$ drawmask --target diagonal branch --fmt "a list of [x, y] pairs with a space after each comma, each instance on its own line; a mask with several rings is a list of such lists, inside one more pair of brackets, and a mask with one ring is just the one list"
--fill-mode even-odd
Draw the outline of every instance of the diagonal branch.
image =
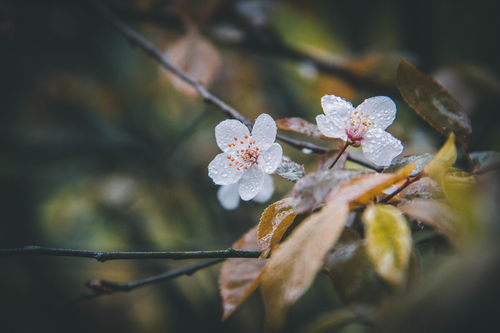
[[107, 252], [69, 249], [49, 248], [34, 246], [29, 246], [22, 248], [0, 249], [0, 257], [15, 256], [60, 256], [69, 257], [92, 258], [102, 262], [112, 260], [139, 259], [170, 259], [177, 260], [192, 259], [215, 258], [258, 258], [260, 255], [260, 251], [255, 251], [237, 250], [230, 248], [223, 250], [201, 251], [181, 251], [159, 252], [146, 251], [142, 252]]
[[[93, 1], [94, 5], [100, 13], [114, 25], [127, 39], [131, 44], [140, 48], [148, 55], [155, 60], [165, 69], [169, 71], [183, 81], [196, 89], [205, 102], [216, 107], [225, 113], [228, 117], [236, 119], [240, 121], [249, 127], [253, 125], [252, 121], [244, 116], [234, 108], [226, 103], [218, 97], [214, 95], [202, 84], [197, 80], [181, 70], [172, 65], [152, 43], [120, 19], [98, 1]], [[301, 149], [305, 148], [309, 149], [313, 152], [321, 154], [331, 152], [332, 149], [319, 146], [312, 143], [294, 139], [283, 135], [277, 135], [278, 139], [294, 147]], [[364, 166], [377, 170], [377, 168], [372, 165], [349, 156], [349, 160]]]
[[80, 296], [65, 303], [65, 305], [73, 304], [81, 301], [90, 300], [100, 296], [113, 294], [117, 292], [128, 292], [135, 289], [157, 283], [173, 279], [185, 275], [189, 276], [200, 270], [222, 262], [225, 260], [223, 259], [211, 259], [200, 263], [182, 268], [177, 270], [164, 273], [158, 275], [154, 275], [144, 279], [123, 283], [119, 283], [103, 280], [93, 280], [86, 283], [87, 287], [92, 290], [92, 293], [87, 293]]

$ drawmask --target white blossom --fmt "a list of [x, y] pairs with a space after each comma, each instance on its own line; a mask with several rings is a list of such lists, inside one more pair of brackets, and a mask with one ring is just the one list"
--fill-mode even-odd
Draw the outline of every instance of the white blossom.
[[[236, 209], [239, 205], [240, 200], [239, 187], [239, 183], [235, 183], [228, 185], [222, 185], [219, 189], [217, 193], [217, 197], [222, 206], [227, 210], [231, 210]], [[272, 177], [268, 174], [264, 174], [264, 179], [262, 188], [252, 200], [261, 203], [263, 203], [269, 200], [274, 192], [274, 185]]]
[[361, 146], [364, 155], [367, 159], [380, 166], [388, 166], [394, 158], [403, 151], [403, 146], [401, 142], [384, 130], [394, 121], [396, 113], [396, 105], [389, 97], [383, 96], [372, 97], [367, 99], [356, 108], [348, 101], [335, 95], [326, 95], [322, 97], [321, 102], [324, 114], [316, 116], [316, 121], [319, 129], [324, 136], [335, 138], [339, 138], [354, 146]]
[[217, 144], [223, 153], [217, 155], [211, 162], [208, 167], [208, 173], [216, 185], [227, 185], [238, 184], [238, 192], [242, 200], [251, 200], [263, 189], [265, 174], [272, 174], [280, 164], [282, 157], [282, 148], [279, 144], [274, 142], [276, 137], [277, 129], [276, 125], [272, 117], [267, 114], [261, 114], [256, 120], [251, 134], [246, 126], [238, 120], [226, 120], [218, 124], [215, 129], [215, 133]]

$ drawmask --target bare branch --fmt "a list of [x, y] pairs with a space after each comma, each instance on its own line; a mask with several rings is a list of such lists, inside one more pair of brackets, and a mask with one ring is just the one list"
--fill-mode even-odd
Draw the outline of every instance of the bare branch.
[[93, 280], [86, 283], [87, 287], [92, 290], [92, 293], [83, 294], [76, 298], [65, 303], [65, 305], [72, 304], [82, 301], [89, 300], [104, 295], [110, 295], [119, 292], [128, 292], [135, 289], [157, 283], [173, 279], [185, 275], [189, 276], [200, 270], [222, 262], [225, 260], [223, 259], [211, 259], [200, 263], [176, 270], [148, 277], [144, 279], [123, 283], [119, 283], [103, 280]]
[[237, 250], [230, 248], [224, 250], [202, 251], [181, 251], [159, 252], [143, 251], [145, 252], [107, 252], [69, 249], [49, 248], [34, 246], [29, 246], [22, 248], [0, 249], [0, 257], [15, 256], [60, 256], [69, 257], [92, 258], [102, 262], [112, 260], [139, 259], [166, 259], [179, 260], [192, 259], [215, 258], [258, 258], [260, 255], [260, 251], [253, 251]]

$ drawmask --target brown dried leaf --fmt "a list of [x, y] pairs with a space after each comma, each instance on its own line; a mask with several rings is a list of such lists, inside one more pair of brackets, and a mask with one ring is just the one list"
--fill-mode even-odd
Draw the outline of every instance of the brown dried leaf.
[[280, 241], [283, 236], [295, 219], [296, 215], [291, 205], [292, 199], [290, 198], [285, 198], [268, 206], [262, 213], [258, 227], [258, 242], [261, 250], [263, 258], [267, 257], [269, 253]]
[[413, 165], [408, 165], [396, 174], [366, 174], [346, 181], [335, 189], [328, 197], [325, 206], [318, 212], [311, 215], [303, 221], [279, 247], [275, 249], [262, 275], [262, 292], [266, 306], [267, 322], [268, 328], [272, 330], [277, 329], [283, 324], [288, 309], [307, 291], [321, 267], [325, 256], [338, 239], [346, 223], [349, 211], [349, 203], [354, 201], [362, 203], [368, 200], [396, 182], [406, 177], [413, 169]]
[[435, 200], [429, 200], [417, 199], [397, 206], [400, 210], [411, 218], [419, 221], [431, 227], [449, 239], [452, 243], [457, 244], [458, 237], [457, 222], [457, 217], [448, 205]]
[[[259, 285], [262, 271], [266, 262], [265, 260], [250, 259], [242, 258], [234, 258], [225, 260], [220, 273], [219, 282], [220, 290], [223, 302], [223, 320], [227, 319], [237, 308], [244, 300], [246, 300], [257, 287]], [[246, 250], [259, 250], [257, 234], [257, 227], [254, 227], [245, 234], [237, 241], [232, 246], [233, 249]]]
[[288, 118], [284, 118], [276, 120], [277, 125], [280, 129], [300, 133], [311, 137], [320, 138], [322, 135], [317, 126], [316, 125], [298, 117], [292, 117]]
[[292, 195], [294, 208], [297, 213], [304, 213], [312, 210], [323, 204], [329, 193], [341, 183], [356, 176], [367, 173], [367, 171], [338, 169], [330, 170], [328, 169], [308, 174], [298, 181], [294, 187]]
[[323, 262], [323, 258], [338, 238], [347, 220], [349, 210], [347, 203], [341, 200], [337, 200], [328, 203], [322, 210], [310, 216], [298, 226], [281, 246], [274, 251], [262, 275], [262, 291], [266, 307], [266, 325], [271, 330], [276, 330], [282, 326], [288, 308], [292, 305], [302, 296], [312, 283]]
[[[193, 29], [174, 43], [167, 51], [166, 55], [172, 64], [186, 73], [190, 76], [196, 79], [206, 86], [212, 82], [220, 68], [221, 62], [218, 50], [212, 44]], [[194, 97], [198, 95], [196, 89], [168, 71], [164, 71], [165, 75], [176, 88], [187, 96]]]
[[472, 131], [470, 120], [460, 104], [438, 83], [431, 77], [422, 72], [410, 63], [402, 59], [397, 72], [397, 86], [405, 100], [417, 113], [421, 117], [435, 129], [445, 136], [452, 132], [456, 133], [459, 141], [463, 147], [467, 147], [469, 138]]

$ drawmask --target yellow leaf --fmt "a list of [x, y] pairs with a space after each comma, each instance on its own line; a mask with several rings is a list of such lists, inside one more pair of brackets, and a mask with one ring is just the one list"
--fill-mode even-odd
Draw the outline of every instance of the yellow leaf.
[[331, 200], [336, 196], [341, 196], [345, 200], [354, 204], [366, 204], [375, 197], [381, 194], [383, 190], [408, 177], [414, 168], [414, 164], [409, 164], [402, 168], [397, 173], [391, 174], [386, 174], [372, 173], [359, 176], [352, 179], [339, 186], [339, 187], [336, 191], [332, 192], [327, 200]]
[[448, 205], [435, 200], [429, 200], [417, 199], [398, 205], [398, 209], [413, 219], [417, 220], [433, 228], [438, 232], [450, 240], [453, 244], [457, 244], [458, 234], [457, 217]]
[[455, 135], [452, 133], [450, 133], [446, 142], [434, 157], [429, 164], [425, 165], [424, 172], [426, 174], [441, 185], [443, 182], [443, 178], [446, 173], [450, 167], [454, 164], [457, 158], [457, 151], [455, 145]]
[[[260, 283], [261, 274], [265, 264], [265, 260], [249, 259], [238, 259], [227, 259], [223, 264], [219, 278], [219, 282], [220, 290], [223, 302], [223, 320], [227, 319], [237, 308], [243, 301], [247, 299]], [[232, 246], [233, 249], [246, 250], [258, 250], [257, 237], [257, 228], [254, 227], [244, 235], [236, 242]]]
[[405, 281], [407, 274], [407, 270], [410, 259], [412, 244], [411, 232], [403, 215], [398, 209], [390, 205], [374, 205], [367, 208], [363, 214], [362, 219], [365, 229], [365, 236], [367, 244], [367, 253], [378, 274], [388, 282], [396, 286], [401, 286]]
[[258, 227], [258, 239], [263, 258], [267, 257], [269, 253], [280, 241], [284, 234], [293, 222], [296, 216], [296, 215], [291, 205], [291, 198], [285, 198], [268, 206], [262, 213]]

